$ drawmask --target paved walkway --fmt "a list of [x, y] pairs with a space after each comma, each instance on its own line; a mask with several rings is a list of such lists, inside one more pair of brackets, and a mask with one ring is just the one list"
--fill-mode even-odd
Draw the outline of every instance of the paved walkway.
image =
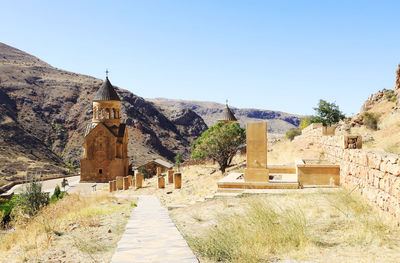
[[116, 251], [112, 258], [112, 263], [146, 263], [157, 262], [170, 263], [174, 262], [179, 263], [195, 263], [199, 262], [170, 218], [166, 208], [161, 207], [159, 200], [154, 195], [142, 195], [137, 197], [139, 198], [138, 205], [133, 212], [127, 224], [126, 230], [118, 244]]

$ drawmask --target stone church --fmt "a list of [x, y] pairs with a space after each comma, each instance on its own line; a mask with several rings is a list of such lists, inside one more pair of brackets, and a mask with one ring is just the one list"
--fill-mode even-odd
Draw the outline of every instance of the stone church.
[[121, 100], [107, 77], [93, 99], [93, 117], [91, 123], [87, 124], [84, 136], [84, 141], [83, 145], [84, 151], [81, 161], [81, 182], [107, 182], [113, 180], [118, 176], [128, 176], [129, 158], [127, 152], [127, 147], [128, 141], [126, 124], [121, 123], [120, 108]]

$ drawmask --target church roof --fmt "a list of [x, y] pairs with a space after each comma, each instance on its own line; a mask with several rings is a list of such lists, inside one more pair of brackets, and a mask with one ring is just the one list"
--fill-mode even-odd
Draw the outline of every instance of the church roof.
[[107, 77], [106, 78], [99, 90], [97, 92], [93, 100], [96, 101], [105, 100], [109, 100], [120, 101], [120, 99], [117, 93]]
[[223, 119], [221, 120], [230, 121], [237, 121], [236, 117], [234, 115], [228, 105], [226, 103], [226, 107], [223, 111]]

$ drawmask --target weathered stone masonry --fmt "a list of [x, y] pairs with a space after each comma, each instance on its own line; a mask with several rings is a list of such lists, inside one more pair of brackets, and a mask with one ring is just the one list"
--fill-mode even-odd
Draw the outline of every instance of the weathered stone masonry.
[[324, 154], [326, 159], [330, 162], [340, 165], [340, 181], [342, 186], [349, 190], [357, 189], [369, 204], [378, 208], [386, 213], [395, 217], [398, 222], [400, 222], [400, 155], [361, 149], [361, 137], [359, 136], [358, 146], [355, 150], [354, 147], [349, 149], [347, 143], [349, 141], [354, 142], [345, 135], [326, 135], [335, 133], [327, 131], [326, 128], [319, 124], [313, 124], [303, 130], [302, 135], [295, 138], [296, 142], [304, 144], [312, 144], [318, 147]]

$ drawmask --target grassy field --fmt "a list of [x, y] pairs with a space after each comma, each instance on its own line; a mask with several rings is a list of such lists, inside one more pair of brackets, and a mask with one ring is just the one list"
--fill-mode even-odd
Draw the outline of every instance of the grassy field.
[[128, 198], [117, 198], [105, 192], [99, 191], [89, 195], [71, 194], [58, 201], [43, 208], [36, 216], [29, 218], [16, 216], [13, 220], [14, 230], [0, 234], [0, 253], [6, 262], [61, 262], [67, 260], [67, 262], [109, 262], [116, 247], [117, 243], [125, 229], [126, 224], [131, 212], [136, 205], [136, 199]]
[[189, 244], [203, 262], [268, 262], [285, 259], [304, 260], [315, 262], [397, 262], [400, 255], [400, 229], [381, 217], [361, 200], [359, 196], [340, 189], [306, 192], [290, 192], [282, 194], [276, 194], [245, 196], [240, 198], [217, 199], [188, 207], [175, 210], [171, 214], [179, 229], [186, 237]]

